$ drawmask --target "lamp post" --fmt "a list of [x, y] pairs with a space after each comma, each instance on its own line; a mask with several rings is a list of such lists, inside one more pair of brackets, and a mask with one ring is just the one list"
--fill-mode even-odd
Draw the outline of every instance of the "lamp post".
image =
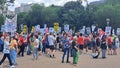
[[106, 19], [107, 25], [108, 27], [110, 23], [110, 19], [108, 18]]

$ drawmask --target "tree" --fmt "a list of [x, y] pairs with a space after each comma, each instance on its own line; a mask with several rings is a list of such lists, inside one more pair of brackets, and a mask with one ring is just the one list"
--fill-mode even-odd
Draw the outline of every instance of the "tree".
[[31, 27], [39, 24], [42, 25], [43, 25], [43, 16], [42, 12], [44, 8], [44, 6], [39, 4], [35, 4], [30, 8], [33, 10], [29, 11], [29, 12], [26, 18], [26, 25], [27, 23], [28, 27]]
[[95, 13], [96, 22], [100, 25], [98, 26], [105, 27], [106, 25], [106, 19], [109, 18], [110, 18], [110, 25], [114, 28], [120, 27], [119, 23], [120, 21], [120, 5], [118, 4], [114, 6], [110, 4], [105, 4], [107, 5], [101, 6], [99, 8]]
[[77, 30], [82, 26], [83, 26], [85, 22], [84, 21], [85, 17], [84, 13], [85, 15], [84, 8], [85, 7], [83, 7], [81, 2], [77, 1], [69, 1], [71, 2], [67, 2], [63, 7], [61, 10], [61, 14], [60, 17], [62, 20], [63, 24], [68, 24], [71, 25], [69, 26], [73, 28], [74, 27], [78, 28], [77, 29]]
[[53, 23], [56, 22], [60, 23], [61, 22], [59, 17], [58, 14], [61, 8], [60, 6], [50, 5], [52, 6], [47, 7], [43, 10], [44, 22], [45, 23], [50, 26], [53, 26]]
[[[4, 18], [2, 14], [0, 14], [0, 25], [3, 25], [4, 23]], [[1, 28], [1, 27], [0, 26], [0, 28]]]

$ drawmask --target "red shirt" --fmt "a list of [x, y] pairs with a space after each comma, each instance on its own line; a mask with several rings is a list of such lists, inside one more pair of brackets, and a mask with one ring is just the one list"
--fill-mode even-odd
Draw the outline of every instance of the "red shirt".
[[19, 40], [18, 44], [21, 45], [24, 43], [25, 43], [25, 41], [24, 37], [19, 37], [18, 42]]
[[110, 46], [112, 43], [112, 37], [109, 36], [107, 39], [107, 42]]
[[80, 45], [84, 45], [84, 40], [83, 36], [79, 36], [77, 40], [77, 43]]
[[86, 43], [90, 42], [90, 37], [85, 37], [84, 40], [84, 42], [88, 42]]

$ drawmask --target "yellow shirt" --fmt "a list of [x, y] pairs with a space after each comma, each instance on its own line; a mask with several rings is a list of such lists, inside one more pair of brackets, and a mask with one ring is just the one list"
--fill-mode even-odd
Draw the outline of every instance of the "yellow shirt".
[[17, 41], [16, 40], [12, 40], [10, 44], [10, 49], [17, 49], [14, 47], [17, 47]]

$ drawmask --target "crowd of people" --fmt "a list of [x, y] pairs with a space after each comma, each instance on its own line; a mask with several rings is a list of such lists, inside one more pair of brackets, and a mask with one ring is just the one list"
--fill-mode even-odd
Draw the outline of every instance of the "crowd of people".
[[17, 57], [23, 57], [25, 56], [24, 53], [26, 50], [27, 55], [33, 55], [33, 61], [37, 60], [40, 54], [45, 54], [51, 58], [56, 58], [55, 52], [57, 51], [55, 50], [62, 51], [63, 53], [63, 55], [61, 57], [61, 62], [64, 63], [65, 54], [66, 56], [67, 54], [67, 58], [66, 63], [70, 63], [70, 59], [69, 61], [70, 56], [74, 58], [73, 59], [72, 63], [76, 65], [78, 63], [79, 55], [83, 55], [81, 54], [86, 53], [91, 50], [92, 51], [91, 56], [95, 59], [97, 59], [99, 56], [101, 52], [102, 54], [102, 58], [105, 59], [107, 54], [110, 55], [117, 55], [117, 50], [120, 46], [119, 41], [119, 39], [117, 35], [100, 35], [99, 33], [87, 34], [75, 33], [72, 35], [71, 35], [68, 33], [56, 33], [58, 34], [50, 33], [46, 33], [43, 35], [39, 32], [35, 32], [37, 33], [31, 33], [26, 35], [24, 34], [15, 33], [15, 34], [16, 35], [12, 36], [8, 33], [0, 33], [0, 50], [3, 54], [3, 57], [0, 62], [0, 68], [2, 68], [2, 64], [6, 58], [8, 58], [10, 65], [11, 68], [14, 68], [17, 64]]

